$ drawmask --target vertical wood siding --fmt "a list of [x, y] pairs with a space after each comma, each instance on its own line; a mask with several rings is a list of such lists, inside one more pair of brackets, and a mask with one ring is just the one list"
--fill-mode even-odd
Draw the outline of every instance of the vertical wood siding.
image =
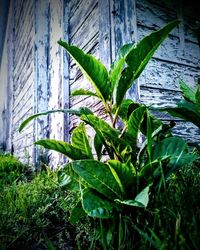
[[[183, 79], [188, 84], [192, 87], [196, 87], [197, 81], [200, 71], [200, 51], [197, 39], [194, 35], [194, 31], [192, 32], [192, 17], [188, 18], [184, 13], [184, 6], [172, 1], [167, 3], [154, 0], [149, 1], [145, 0], [142, 1], [136, 0], [137, 18], [138, 41], [146, 35], [155, 30], [163, 26], [168, 22], [177, 18], [181, 19], [182, 23], [176, 28], [172, 32], [164, 43], [163, 43], [154, 56], [139, 79], [140, 87], [140, 99], [143, 103], [157, 107], [162, 107], [168, 105], [175, 105], [181, 98], [181, 93], [179, 87], [179, 78]], [[184, 137], [190, 141], [199, 140], [200, 138], [200, 131], [196, 127], [189, 123], [185, 123], [179, 119], [172, 118], [176, 120], [177, 125], [174, 131], [175, 134], [180, 135], [184, 135]], [[168, 121], [172, 119], [168, 116], [164, 116], [161, 114], [164, 121]]]
[[14, 18], [14, 22], [13, 45], [14, 49], [13, 60], [13, 72], [9, 72], [9, 74], [12, 74], [13, 82], [13, 92], [12, 115], [12, 143], [15, 154], [23, 158], [25, 153], [26, 154], [33, 158], [33, 125], [31, 124], [21, 133], [18, 132], [19, 125], [22, 121], [25, 118], [29, 115], [33, 114], [34, 110], [34, 43], [34, 1], [22, 1], [18, 0], [14, 2], [14, 10], [13, 17], [11, 16], [10, 18]]
[[[184, 6], [177, 5], [177, 1], [153, 0], [107, 0], [103, 1], [97, 0], [32, 0], [28, 1], [22, 0], [11, 1], [14, 5], [14, 13], [8, 17], [13, 18], [14, 29], [10, 28], [13, 38], [13, 60], [10, 53], [9, 57], [11, 62], [13, 61], [13, 70], [9, 72], [8, 77], [13, 85], [9, 91], [13, 91], [9, 110], [12, 105], [12, 127], [9, 139], [13, 145], [15, 153], [23, 158], [26, 147], [31, 157], [39, 156], [40, 151], [34, 152], [33, 141], [42, 137], [46, 137], [70, 141], [69, 135], [78, 122], [77, 117], [60, 114], [55, 114], [45, 118], [43, 117], [32, 123], [19, 135], [18, 128], [21, 121], [31, 114], [45, 110], [66, 107], [77, 108], [86, 106], [102, 116], [103, 110], [96, 98], [82, 97], [70, 97], [70, 93], [74, 90], [80, 88], [92, 89], [91, 84], [85, 79], [72, 59], [68, 57], [62, 48], [58, 46], [57, 41], [61, 38], [81, 48], [86, 52], [94, 55], [99, 58], [108, 68], [115, 58], [120, 47], [125, 43], [136, 42], [173, 19], [179, 18], [183, 21], [169, 36], [156, 53], [135, 85], [129, 91], [127, 98], [136, 99], [145, 104], [159, 107], [171, 104], [174, 105], [181, 97], [178, 81], [178, 76], [193, 87], [196, 86], [200, 68], [200, 54], [197, 39], [192, 30], [195, 22], [189, 13], [184, 10]], [[184, 135], [189, 141], [200, 138], [199, 131], [192, 125], [176, 118], [177, 126], [173, 133]], [[52, 167], [62, 163], [63, 159], [60, 155], [50, 152]], [[172, 118], [162, 114], [162, 119], [167, 122]]]
[[[50, 24], [50, 5], [48, 0], [44, 0], [42, 1], [35, 1], [35, 19], [34, 17], [35, 23], [35, 28], [34, 51], [34, 60], [35, 74], [34, 83], [35, 81], [34, 90], [34, 113], [44, 112], [42, 111], [48, 110], [49, 92], [49, 50], [50, 44], [49, 46]], [[44, 116], [34, 120], [34, 142], [42, 138], [47, 138], [49, 135], [49, 122], [48, 117]], [[39, 148], [40, 147], [35, 147], [35, 162], [36, 164], [43, 153]]]

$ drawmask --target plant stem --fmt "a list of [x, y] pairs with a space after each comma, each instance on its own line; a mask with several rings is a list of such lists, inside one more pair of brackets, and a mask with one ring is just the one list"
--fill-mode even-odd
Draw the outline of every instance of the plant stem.
[[114, 119], [112, 125], [114, 129], [115, 127], [118, 116], [120, 108], [118, 107], [115, 114]]
[[119, 137], [120, 138], [123, 136], [127, 128], [127, 126], [124, 126], [124, 127]]

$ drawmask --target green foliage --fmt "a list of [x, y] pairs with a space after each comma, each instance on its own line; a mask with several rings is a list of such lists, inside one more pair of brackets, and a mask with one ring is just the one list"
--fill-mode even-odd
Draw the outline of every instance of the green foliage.
[[7, 153], [0, 153], [0, 189], [14, 182], [18, 182], [26, 179], [31, 177], [32, 172], [31, 167], [21, 163], [17, 158]]
[[[136, 232], [142, 232], [136, 224], [140, 224], [137, 218], [137, 214], [144, 213], [151, 199], [157, 192], [167, 188], [167, 182], [181, 167], [196, 160], [197, 156], [190, 151], [185, 141], [180, 138], [173, 137], [170, 131], [170, 127], [151, 115], [149, 109], [144, 105], [124, 99], [125, 94], [144, 69], [150, 59], [163, 41], [179, 21], [173, 21], [158, 31], [154, 32], [145, 38], [135, 46], [128, 44], [122, 47], [118, 54], [116, 61], [112, 65], [109, 73], [102, 63], [91, 55], [85, 54], [82, 50], [63, 41], [58, 42], [72, 57], [76, 61], [82, 72], [89, 80], [94, 88], [92, 92], [81, 89], [74, 91], [72, 95], [81, 95], [98, 96], [104, 106], [106, 115], [110, 122], [104, 120], [92, 113], [89, 109], [85, 108], [76, 111], [64, 110], [59, 111], [72, 113], [79, 116], [82, 122], [73, 132], [70, 143], [47, 139], [39, 140], [36, 144], [62, 153], [73, 160], [62, 169], [67, 174], [60, 176], [62, 185], [67, 186], [69, 190], [76, 191], [77, 201], [71, 212], [70, 221], [74, 224], [84, 216], [88, 216], [99, 219], [99, 229], [96, 238], [100, 240], [104, 249], [130, 249], [134, 241], [129, 231], [135, 227]], [[148, 233], [144, 232], [143, 236], [154, 246], [160, 245], [161, 241], [155, 232], [150, 228]], [[96, 133], [92, 145], [86, 133], [85, 125], [91, 126]], [[29, 122], [40, 115], [47, 115], [54, 111], [49, 111], [44, 113], [34, 115], [23, 122], [20, 128], [21, 129]], [[182, 86], [186, 99], [194, 99], [194, 95], [186, 86]], [[142, 147], [138, 149], [138, 138], [141, 134], [144, 139]], [[122, 129], [115, 128], [118, 121], [122, 121]], [[195, 101], [199, 99], [195, 93]], [[107, 155], [106, 159], [103, 154]]]
[[195, 125], [200, 128], [200, 84], [198, 81], [198, 85], [196, 91], [190, 88], [184, 81], [180, 80], [180, 89], [181, 89], [184, 100], [180, 101], [177, 105], [176, 107], [170, 107], [162, 109], [160, 110], [162, 111], [166, 111], [171, 115], [175, 117], [178, 117], [186, 121], [191, 122]]
[[[75, 192], [73, 193], [66, 190], [63, 184], [63, 178], [59, 175], [64, 172], [60, 170], [53, 172], [47, 169], [47, 171], [38, 172], [30, 182], [23, 181], [17, 184], [15, 183], [8, 185], [3, 189], [0, 190], [0, 248], [5, 249], [47, 249], [51, 246], [55, 246], [55, 249], [64, 249], [67, 243], [69, 247], [73, 247], [76, 245], [75, 241], [76, 235], [80, 233], [79, 223], [76, 228], [69, 223], [70, 212], [76, 203], [77, 196]], [[82, 229], [85, 233], [90, 230], [90, 224], [86, 221], [82, 224], [86, 223], [85, 228], [82, 225]], [[80, 237], [84, 244], [88, 243], [81, 237], [87, 233], [82, 234]]]
[[107, 70], [103, 64], [91, 55], [87, 54], [85, 54], [82, 50], [75, 46], [71, 46], [65, 42], [60, 40], [59, 42], [58, 40], [58, 44], [65, 48], [66, 50], [72, 57], [77, 63], [82, 71], [88, 79], [93, 85], [95, 89], [96, 93], [97, 96], [105, 102], [106, 101], [110, 99], [111, 97], [108, 74]]

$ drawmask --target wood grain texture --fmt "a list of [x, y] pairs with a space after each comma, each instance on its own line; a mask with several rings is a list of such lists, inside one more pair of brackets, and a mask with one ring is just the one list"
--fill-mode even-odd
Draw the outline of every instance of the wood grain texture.
[[[10, 24], [7, 28], [7, 39], [12, 46], [12, 50], [8, 52], [8, 80], [11, 85], [8, 91], [10, 102], [6, 104], [10, 114], [5, 120], [10, 121], [10, 126], [6, 133], [7, 139], [7, 147], [11, 148], [12, 144], [16, 154], [23, 158], [25, 148], [33, 159], [35, 152], [32, 145], [34, 140], [44, 137], [49, 137], [69, 141], [71, 132], [78, 122], [77, 117], [57, 114], [47, 117], [43, 117], [32, 123], [20, 135], [18, 131], [19, 123], [25, 118], [33, 113], [56, 108], [77, 108], [85, 106], [92, 109], [97, 114], [103, 116], [103, 110], [97, 98], [83, 97], [70, 97], [70, 92], [79, 88], [93, 89], [91, 84], [85, 79], [75, 63], [57, 44], [57, 40], [62, 39], [83, 49], [86, 53], [90, 53], [99, 59], [109, 68], [121, 46], [127, 43], [139, 41], [145, 36], [163, 26], [168, 22], [177, 18], [181, 19], [182, 23], [172, 31], [168, 38], [160, 47], [139, 78], [136, 85], [129, 90], [127, 97], [138, 100], [143, 103], [157, 107], [163, 107], [167, 105], [175, 105], [181, 98], [181, 93], [179, 87], [179, 77], [193, 88], [197, 85], [200, 69], [200, 52], [197, 37], [195, 31], [195, 19], [187, 9], [177, 1], [153, 0], [107, 0], [103, 1], [97, 0], [39, 0], [35, 1], [11, 0], [14, 11], [9, 13]], [[185, 137], [188, 141], [199, 140], [199, 130], [195, 129], [190, 123], [185, 123], [179, 119], [175, 119], [177, 123], [174, 133]], [[61, 163], [63, 159], [60, 155], [51, 153], [52, 164], [56, 165]], [[170, 116], [157, 114], [165, 121], [170, 122]]]
[[[13, 84], [12, 126], [12, 139], [11, 143], [15, 154], [21, 158], [25, 159], [25, 149], [28, 150], [32, 159], [34, 158], [33, 137], [34, 132], [33, 127], [24, 129], [20, 135], [18, 131], [19, 126], [23, 119], [29, 115], [33, 114], [34, 110], [34, 43], [34, 1], [15, 1], [14, 8], [14, 29], [10, 31], [13, 32], [13, 73], [9, 72], [12, 74]], [[27, 133], [32, 139], [32, 143], [27, 141]], [[23, 138], [20, 140], [19, 138]], [[19, 152], [23, 152], [22, 154]]]

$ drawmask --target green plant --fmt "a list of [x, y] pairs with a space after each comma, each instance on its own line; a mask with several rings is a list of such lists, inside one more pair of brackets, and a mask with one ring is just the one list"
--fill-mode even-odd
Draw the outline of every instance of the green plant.
[[8, 153], [1, 153], [0, 156], [0, 188], [3, 188], [4, 186], [12, 184], [14, 182], [18, 182], [26, 179], [30, 177], [32, 172], [31, 169], [31, 167], [25, 164], [22, 164], [17, 158], [13, 156]]
[[[68, 192], [64, 187], [64, 183], [59, 170], [53, 172], [48, 169], [46, 171], [41, 171], [36, 174], [31, 181], [28, 182], [22, 181], [18, 183], [15, 182], [7, 186], [3, 189], [0, 189], [0, 249], [47, 249], [51, 241], [53, 245], [55, 245], [56, 249], [64, 249], [67, 245], [72, 248], [75, 244], [75, 239], [77, 234], [80, 233], [78, 224], [76, 228], [69, 223], [69, 212], [76, 203], [77, 194]], [[85, 235], [89, 230], [90, 224], [85, 222]], [[81, 240], [84, 240], [81, 235]]]
[[[80, 117], [82, 123], [74, 129], [71, 138], [71, 143], [49, 139], [38, 140], [35, 145], [40, 145], [48, 149], [54, 150], [64, 154], [72, 160], [66, 167], [68, 175], [63, 175], [64, 180], [76, 182], [79, 192], [79, 198], [71, 213], [70, 220], [74, 224], [86, 215], [99, 219], [99, 229], [96, 237], [100, 239], [104, 249], [129, 249], [133, 243], [130, 230], [136, 222], [136, 215], [141, 208], [146, 208], [149, 201], [149, 192], [156, 192], [165, 187], [167, 179], [179, 168], [189, 161], [194, 161], [197, 157], [190, 152], [186, 142], [180, 138], [171, 136], [170, 127], [151, 115], [147, 107], [129, 100], [124, 99], [127, 91], [139, 76], [154, 53], [170, 32], [180, 21], [173, 21], [158, 31], [152, 33], [136, 45], [127, 44], [121, 48], [116, 59], [109, 72], [100, 61], [76, 47], [72, 46], [61, 40], [57, 42], [69, 53], [92, 84], [94, 91], [81, 89], [73, 91], [72, 96], [85, 95], [94, 96], [100, 100], [104, 106], [105, 113], [111, 122], [106, 122], [86, 107], [79, 110], [55, 110], [33, 115], [24, 121], [20, 127], [20, 131], [32, 120], [41, 115], [46, 115], [55, 112], [70, 112]], [[95, 154], [92, 150], [89, 139], [86, 133], [86, 125], [91, 126], [96, 132], [93, 142]], [[138, 133], [142, 133], [145, 139], [141, 147], [137, 146]], [[116, 125], [120, 119], [123, 124], [123, 129], [117, 129]], [[105, 160], [103, 155], [105, 151], [109, 159]]]
[[179, 102], [176, 107], [170, 107], [162, 109], [160, 110], [163, 111], [167, 111], [170, 115], [184, 119], [186, 121], [192, 122], [195, 125], [200, 128], [200, 78], [198, 81], [198, 85], [196, 90], [191, 89], [186, 83], [182, 80], [179, 81], [181, 92], [182, 90], [182, 95], [184, 99]]

